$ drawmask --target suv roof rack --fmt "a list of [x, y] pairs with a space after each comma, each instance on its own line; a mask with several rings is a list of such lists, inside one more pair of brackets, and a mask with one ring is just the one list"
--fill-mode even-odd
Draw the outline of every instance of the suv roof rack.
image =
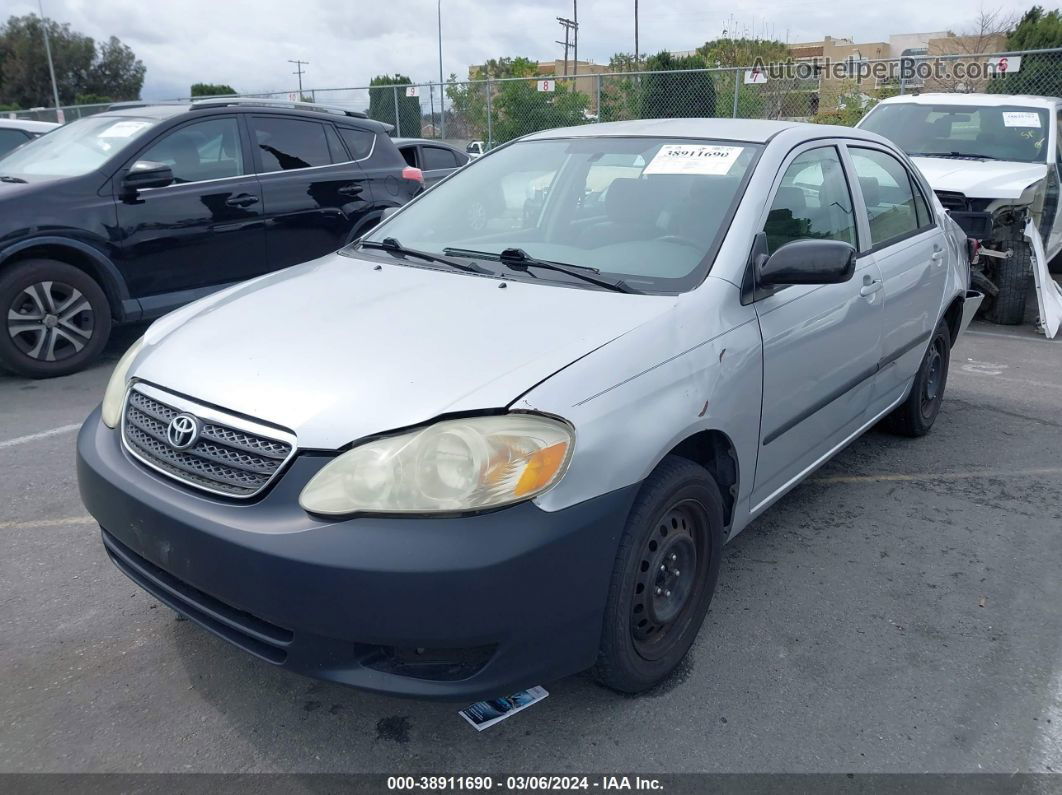
[[129, 101], [114, 102], [108, 105], [106, 111], [125, 109], [139, 108], [159, 106], [170, 106], [187, 104], [187, 103], [175, 100], [165, 101], [150, 101], [135, 100]]
[[216, 107], [239, 106], [278, 107], [327, 113], [365, 119], [369, 117], [366, 113], [332, 105], [327, 105], [310, 102], [295, 101], [261, 98], [239, 97], [232, 97], [228, 98], [215, 98], [191, 101], [191, 110]]

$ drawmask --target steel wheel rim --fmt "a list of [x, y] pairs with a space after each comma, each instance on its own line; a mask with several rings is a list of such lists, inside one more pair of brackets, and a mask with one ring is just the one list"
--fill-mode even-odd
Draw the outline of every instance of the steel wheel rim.
[[81, 291], [71, 285], [56, 281], [42, 281], [27, 286], [18, 292], [7, 309], [6, 331], [17, 349], [28, 358], [44, 362], [57, 362], [66, 360], [80, 353], [92, 338], [95, 326], [95, 314], [91, 304]]
[[926, 364], [927, 372], [922, 391], [921, 408], [923, 416], [928, 417], [939, 400], [943, 388], [944, 368], [944, 361], [943, 343], [938, 337], [933, 343], [928, 353]]
[[653, 529], [643, 544], [638, 562], [638, 569], [630, 604], [630, 633], [635, 650], [643, 659], [656, 660], [668, 652], [672, 640], [688, 625], [688, 618], [698, 602], [704, 583], [709, 562], [707, 513], [698, 501], [688, 500], [676, 504], [667, 509], [654, 524]]

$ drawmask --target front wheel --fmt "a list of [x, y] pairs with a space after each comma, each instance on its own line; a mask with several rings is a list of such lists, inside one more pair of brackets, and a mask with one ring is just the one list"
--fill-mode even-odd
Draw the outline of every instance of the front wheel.
[[595, 678], [607, 687], [625, 693], [639, 693], [658, 685], [677, 667], [693, 643], [702, 624], [716, 586], [723, 543], [723, 513], [721, 496], [715, 481], [704, 468], [684, 458], [669, 455], [644, 482], [628, 518], [613, 571], [598, 658], [594, 671]]
[[941, 323], [934, 332], [915, 378], [909, 396], [884, 421], [885, 428], [891, 432], [910, 437], [919, 437], [927, 434], [932, 427], [940, 409], [946, 385], [950, 362], [951, 336], [946, 324]]
[[994, 323], [1005, 325], [1017, 325], [1022, 323], [1024, 319], [1029, 280], [1032, 273], [1032, 248], [1025, 239], [1021, 227], [1013, 226], [1009, 230], [1005, 243], [1011, 255], [1006, 258], [997, 260], [993, 279], [999, 291], [986, 312], [987, 319]]
[[0, 273], [0, 309], [4, 322], [0, 335], [0, 364], [17, 374], [32, 378], [46, 378], [70, 374], [83, 368], [101, 353], [109, 337], [111, 326], [110, 307], [103, 290], [88, 274], [68, 264], [50, 260], [34, 259], [24, 261]]

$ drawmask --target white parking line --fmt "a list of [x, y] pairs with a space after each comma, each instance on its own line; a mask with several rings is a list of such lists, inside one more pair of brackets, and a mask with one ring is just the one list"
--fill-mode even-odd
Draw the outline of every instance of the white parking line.
[[67, 517], [63, 518], [21, 521], [0, 521], [0, 530], [9, 530], [7, 529], [20, 530], [66, 526], [71, 525], [92, 524], [96, 521], [90, 516], [84, 514], [83, 516]]
[[54, 436], [72, 432], [77, 430], [81, 427], [81, 423], [62, 426], [37, 433], [2, 441], [0, 441], [0, 449], [11, 447], [27, 443]]
[[1050, 340], [1043, 337], [1035, 337], [1024, 335], [1011, 334], [995, 332], [968, 330], [963, 335], [992, 337], [1006, 339], [1021, 341], [1030, 341], [1054, 344], [1060, 344], [1054, 340]]

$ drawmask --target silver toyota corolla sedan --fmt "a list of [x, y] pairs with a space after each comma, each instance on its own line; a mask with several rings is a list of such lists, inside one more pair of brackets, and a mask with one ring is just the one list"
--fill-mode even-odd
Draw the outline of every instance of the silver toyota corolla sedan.
[[[160, 601], [228, 641], [276, 666], [372, 690], [424, 697], [472, 699], [497, 696], [592, 667], [601, 682], [621, 692], [639, 692], [658, 684], [681, 661], [698, 632], [717, 583], [722, 545], [814, 469], [880, 419], [905, 436], [929, 432], [942, 402], [951, 348], [981, 299], [969, 287], [967, 241], [906, 156], [880, 136], [854, 129], [768, 121], [672, 119], [583, 126], [538, 133], [497, 149], [416, 199], [359, 241], [331, 255], [224, 290], [162, 318], [124, 355], [77, 442], [82, 499], [102, 527], [103, 545], [120, 570]], [[495, 203], [487, 224], [472, 224], [465, 209], [486, 195]]]

